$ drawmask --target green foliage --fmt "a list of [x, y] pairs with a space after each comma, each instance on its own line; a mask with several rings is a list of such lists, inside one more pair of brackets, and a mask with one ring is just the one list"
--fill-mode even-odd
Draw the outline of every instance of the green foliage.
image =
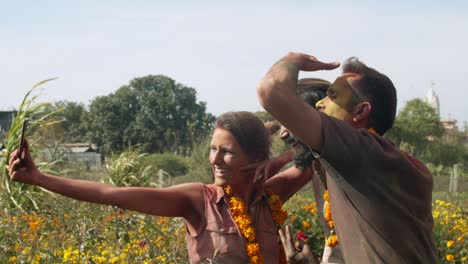
[[147, 164], [152, 166], [151, 172], [153, 176], [161, 169], [171, 175], [176, 176], [185, 175], [188, 171], [188, 167], [187, 163], [186, 158], [170, 153], [163, 153], [161, 154], [154, 154], [145, 156], [143, 160], [144, 164]]
[[313, 197], [313, 194], [311, 190], [302, 191], [293, 196], [285, 205], [285, 207], [289, 215], [289, 221], [285, 223], [290, 224], [292, 231], [297, 232], [293, 234], [294, 238], [299, 231], [303, 233], [309, 237], [308, 243], [310, 247], [318, 256], [322, 257], [325, 241], [325, 237], [321, 225], [320, 215], [317, 210], [317, 206]]
[[188, 171], [186, 175], [182, 177], [178, 177], [174, 180], [178, 183], [187, 182], [195, 182], [212, 183], [214, 179], [213, 178], [213, 174], [209, 160], [209, 145], [211, 140], [211, 136], [207, 136], [199, 141], [193, 145], [191, 155], [186, 157], [186, 163], [188, 166]]
[[441, 142], [434, 142], [429, 145], [424, 153], [423, 152], [422, 158], [426, 161], [435, 164], [439, 164], [448, 167], [450, 167], [458, 163], [466, 163], [468, 160], [468, 151], [466, 147], [460, 144], [453, 144]]
[[54, 103], [54, 109], [62, 109], [60, 113], [56, 116], [64, 120], [59, 124], [63, 128], [64, 134], [64, 142], [70, 143], [85, 142], [86, 129], [83, 123], [83, 119], [86, 112], [85, 106], [81, 103], [72, 102], [68, 101], [59, 101]]
[[152, 153], [168, 151], [183, 154], [190, 153], [190, 147], [200, 138], [205, 136], [212, 128], [214, 117], [206, 112], [206, 104], [202, 102], [197, 102], [195, 89], [182, 85], [163, 75], [151, 75], [134, 79], [127, 85], [122, 87], [113, 94], [95, 98], [90, 106], [89, 112], [84, 118], [87, 128], [88, 138], [99, 146], [105, 153], [116, 152], [138, 144], [142, 147], [143, 151]]
[[443, 132], [443, 128], [435, 111], [431, 106], [419, 99], [413, 99], [407, 103], [403, 109], [399, 113], [395, 121], [394, 127], [385, 135], [404, 150], [415, 156], [419, 156], [424, 153], [426, 149], [429, 145], [431, 140], [442, 137]]
[[278, 136], [273, 135], [272, 137], [271, 150], [270, 148], [271, 156], [271, 157], [275, 157], [291, 149], [291, 146], [287, 144]]
[[394, 127], [385, 136], [393, 141], [399, 148], [420, 159], [427, 163], [449, 167], [459, 163], [465, 163], [468, 159], [468, 149], [463, 144], [464, 133], [444, 133], [444, 130], [434, 109], [420, 99], [415, 99], [408, 102], [398, 115], [396, 119]]
[[[2, 152], [2, 157], [0, 161], [1, 175], [0, 192], [4, 193], [9, 202], [5, 204], [5, 210], [10, 210], [16, 208], [26, 209], [30, 208], [39, 209], [38, 202], [44, 195], [38, 187], [26, 185], [20, 183], [12, 182], [9, 177], [8, 168], [11, 153], [19, 147], [22, 122], [27, 118], [30, 120], [26, 134], [32, 155], [35, 159], [38, 155], [35, 145], [43, 139], [33, 135], [34, 130], [42, 129], [60, 122], [61, 121], [53, 118], [60, 110], [50, 111], [50, 104], [44, 103], [35, 104], [38, 95], [32, 95], [34, 89], [51, 80], [50, 79], [38, 83], [31, 88], [26, 94], [21, 103], [18, 109], [17, 115], [13, 118], [12, 123], [6, 137], [6, 145]], [[36, 161], [36, 165], [38, 169], [45, 173], [54, 173], [54, 163]]]
[[265, 111], [258, 111], [254, 113], [256, 114], [255, 115], [259, 118], [264, 122], [273, 121], [274, 119], [272, 115], [271, 117], [271, 114]]
[[152, 169], [150, 165], [145, 166], [143, 159], [147, 154], [141, 154], [135, 151], [128, 150], [124, 152], [106, 164], [107, 174], [106, 181], [116, 186], [139, 186], [146, 187], [152, 185], [156, 185], [152, 181], [150, 170]]

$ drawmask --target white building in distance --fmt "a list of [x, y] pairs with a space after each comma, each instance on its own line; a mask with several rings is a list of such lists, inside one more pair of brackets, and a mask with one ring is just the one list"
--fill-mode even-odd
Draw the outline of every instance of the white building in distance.
[[425, 102], [429, 104], [435, 111], [438, 117], [440, 118], [440, 107], [439, 98], [437, 94], [435, 92], [435, 88], [434, 90], [435, 83], [433, 82], [431, 82], [431, 87], [428, 92], [425, 99]]

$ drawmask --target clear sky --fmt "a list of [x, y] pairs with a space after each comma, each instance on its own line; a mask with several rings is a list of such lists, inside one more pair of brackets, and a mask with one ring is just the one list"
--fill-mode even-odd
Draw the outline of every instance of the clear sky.
[[[269, 67], [289, 51], [297, 51], [311, 54], [325, 61], [342, 61], [351, 56], [356, 56], [369, 65], [388, 75], [397, 87], [400, 107], [411, 98], [425, 97], [433, 81], [441, 103], [441, 117], [458, 118], [460, 128], [468, 118], [468, 17], [468, 1], [359, 1], [210, 1], [152, 1], [148, 0], [118, 1], [101, 0], [59, 1], [8, 1], [0, 0], [0, 110], [17, 108], [26, 91], [36, 82], [52, 77], [60, 78], [45, 86], [40, 101], [67, 100], [81, 102], [87, 105], [97, 96], [110, 94], [134, 78], [152, 74], [163, 74], [197, 90], [199, 100], [206, 102], [208, 111], [216, 115], [229, 110], [261, 111], [256, 95], [255, 87]], [[319, 77], [333, 81], [340, 70], [302, 74], [301, 77]]]

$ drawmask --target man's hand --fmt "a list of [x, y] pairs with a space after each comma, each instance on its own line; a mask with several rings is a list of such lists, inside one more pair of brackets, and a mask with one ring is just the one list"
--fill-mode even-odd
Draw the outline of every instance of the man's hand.
[[291, 236], [291, 232], [290, 228], [287, 224], [284, 228], [279, 230], [280, 238], [285, 251], [287, 262], [290, 264], [318, 264], [319, 260], [318, 259], [310, 248], [309, 245], [305, 243], [302, 248], [302, 251], [297, 251], [292, 237]]
[[[25, 145], [23, 151], [23, 153], [19, 153], [19, 150], [16, 150], [11, 153], [9, 163], [9, 174], [11, 180], [29, 184], [37, 185], [40, 177], [40, 173], [35, 166], [34, 162], [32, 159], [28, 143], [25, 140]], [[19, 155], [22, 155], [21, 160]]]
[[[333, 70], [341, 65], [337, 62], [327, 63], [318, 60], [316, 57], [301, 53], [289, 53], [273, 66], [269, 70], [259, 83], [257, 87], [257, 93], [260, 105], [285, 127], [299, 139], [313, 149], [320, 151], [322, 147], [322, 120], [318, 111], [306, 103], [302, 98], [298, 97], [296, 91], [298, 79], [299, 71]], [[312, 134], [311, 131], [318, 131]]]
[[326, 63], [319, 60], [316, 57], [302, 53], [290, 52], [277, 63], [283, 62], [288, 64], [297, 66], [297, 70], [302, 71], [310, 71], [327, 70], [331, 70], [335, 69], [340, 66], [339, 62]]
[[286, 164], [292, 161], [293, 153], [292, 151], [287, 151], [274, 158], [261, 162], [253, 163], [243, 167], [241, 170], [245, 173], [249, 171], [254, 173], [253, 182], [257, 184], [262, 183], [278, 173]]

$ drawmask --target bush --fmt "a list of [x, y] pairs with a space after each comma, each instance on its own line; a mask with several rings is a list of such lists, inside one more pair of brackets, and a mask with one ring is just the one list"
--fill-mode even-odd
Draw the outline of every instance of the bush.
[[211, 141], [211, 134], [194, 145], [191, 155], [186, 157], [186, 161], [188, 166], [188, 170], [187, 174], [183, 177], [176, 179], [177, 183], [190, 182], [195, 182], [212, 183], [214, 179], [213, 175], [209, 161], [209, 145]]
[[152, 154], [144, 157], [143, 162], [145, 165], [152, 166], [151, 171], [152, 175], [156, 175], [160, 169], [168, 173], [173, 176], [178, 176], [186, 174], [188, 171], [188, 167], [187, 162], [185, 158], [171, 153], [163, 153], [161, 154]]

